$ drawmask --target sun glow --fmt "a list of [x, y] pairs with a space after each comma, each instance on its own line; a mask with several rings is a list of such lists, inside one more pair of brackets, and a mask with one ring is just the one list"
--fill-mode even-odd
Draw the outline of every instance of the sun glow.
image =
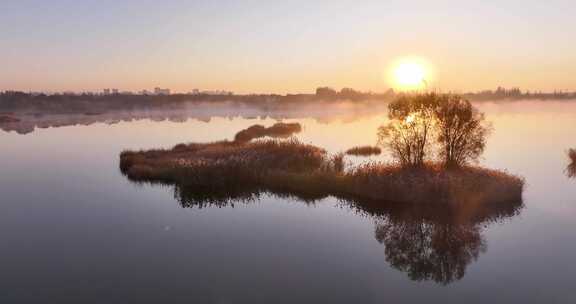
[[392, 72], [391, 79], [394, 84], [395, 89], [404, 90], [418, 90], [427, 88], [430, 76], [430, 70], [422, 60], [412, 59], [405, 59], [395, 63]]

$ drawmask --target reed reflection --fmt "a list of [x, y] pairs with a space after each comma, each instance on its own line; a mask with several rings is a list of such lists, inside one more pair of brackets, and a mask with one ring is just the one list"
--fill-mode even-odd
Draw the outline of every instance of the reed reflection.
[[[464, 278], [467, 267], [473, 263], [488, 249], [484, 231], [492, 224], [502, 222], [519, 214], [523, 207], [522, 201], [505, 203], [485, 204], [453, 204], [440, 209], [435, 205], [385, 203], [373, 201], [364, 201], [340, 199], [340, 203], [348, 211], [373, 219], [375, 224], [374, 236], [377, 241], [384, 245], [384, 256], [387, 263], [392, 267], [407, 274], [408, 278], [415, 281], [429, 281], [442, 285], [447, 285]], [[307, 205], [316, 204], [330, 195], [311, 194], [299, 192], [282, 191], [281, 189], [263, 191], [253, 188], [240, 187], [226, 191], [216, 191], [194, 187], [174, 186], [175, 197], [183, 208], [233, 207], [237, 204], [247, 204], [258, 201], [262, 195], [271, 195], [276, 197], [293, 199]]]

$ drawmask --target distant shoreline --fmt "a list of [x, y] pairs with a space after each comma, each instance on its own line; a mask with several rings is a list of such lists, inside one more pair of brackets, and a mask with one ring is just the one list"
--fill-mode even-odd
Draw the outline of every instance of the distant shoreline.
[[[262, 118], [267, 117], [278, 120], [307, 117], [322, 121], [328, 121], [339, 119], [348, 121], [367, 116], [379, 115], [386, 112], [387, 105], [393, 98], [353, 100], [334, 99], [326, 100], [317, 98], [312, 94], [285, 99], [264, 99], [263, 95], [258, 97], [240, 96], [233, 95], [232, 100], [217, 96], [197, 97], [193, 100], [185, 99], [190, 95], [148, 96], [133, 95], [124, 100], [124, 95], [112, 96], [93, 96], [87, 99], [80, 96], [58, 99], [64, 96], [35, 97], [19, 101], [19, 106], [9, 106], [0, 97], [0, 130], [7, 132], [15, 132], [19, 134], [29, 134], [38, 129], [77, 125], [91, 125], [97, 123], [114, 124], [127, 121], [140, 120], [183, 122], [192, 119], [207, 121], [214, 117], [229, 117]], [[576, 97], [572, 98], [541, 99], [537, 98], [492, 100], [472, 99], [473, 103], [512, 103], [529, 101], [568, 102], [576, 101]]]
[[[278, 107], [288, 107], [314, 103], [347, 101], [356, 103], [373, 102], [388, 102], [403, 93], [396, 93], [391, 90], [385, 93], [358, 92], [352, 89], [343, 89], [339, 92], [329, 88], [318, 88], [316, 94], [289, 94], [285, 95], [271, 94], [248, 94], [238, 95], [230, 93], [214, 94], [207, 94], [203, 93], [193, 94], [145, 95], [118, 93], [120, 94], [96, 94], [92, 93], [72, 94], [53, 94], [29, 93], [14, 91], [7, 91], [0, 93], [0, 115], [43, 114], [74, 114], [97, 115], [108, 112], [160, 109], [176, 109], [185, 105], [197, 103], [219, 103], [228, 102], [243, 105], [260, 107], [266, 109]], [[576, 100], [576, 92], [557, 92], [547, 93], [523, 92], [518, 89], [512, 89], [508, 90], [499, 88], [495, 91], [486, 91], [475, 93], [464, 93], [459, 95], [473, 102], [491, 101], [496, 102], [505, 102], [527, 100]]]

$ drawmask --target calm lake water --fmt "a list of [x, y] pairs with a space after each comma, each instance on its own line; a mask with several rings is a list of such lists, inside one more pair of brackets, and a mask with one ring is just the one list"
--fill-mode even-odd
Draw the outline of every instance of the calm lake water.
[[[186, 113], [178, 113], [178, 122], [158, 119], [142, 119], [109, 124], [103, 122], [37, 129], [24, 135], [0, 130], [0, 303], [406, 303], [576, 303], [576, 265], [576, 179], [567, 178], [565, 169], [569, 162], [566, 151], [576, 145], [576, 102], [542, 102], [478, 103], [494, 128], [481, 164], [523, 176], [526, 180], [523, 206], [515, 212], [489, 221], [448, 225], [411, 219], [409, 214], [375, 214], [359, 212], [331, 197], [312, 203], [266, 195], [252, 202], [237, 202], [219, 207], [185, 205], [175, 198], [173, 186], [133, 185], [118, 170], [119, 153], [126, 149], [166, 148], [182, 142], [201, 142], [232, 138], [237, 131], [256, 123], [268, 126], [279, 120], [302, 123], [304, 129], [297, 137], [335, 153], [357, 145], [376, 144], [376, 128], [385, 121], [385, 106], [363, 107], [344, 104], [332, 107], [312, 107], [302, 111], [276, 110], [272, 113], [248, 108], [189, 109]], [[350, 162], [357, 163], [365, 160], [354, 158]], [[386, 159], [385, 155], [371, 160]]]

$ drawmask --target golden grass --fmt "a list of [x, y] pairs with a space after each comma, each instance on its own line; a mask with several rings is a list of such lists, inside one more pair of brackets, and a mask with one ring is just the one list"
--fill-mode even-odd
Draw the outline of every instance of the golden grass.
[[253, 142], [231, 142], [225, 141], [203, 144], [180, 144], [169, 150], [129, 151], [122, 152], [120, 156], [120, 169], [130, 179], [134, 181], [175, 184], [185, 191], [196, 193], [196, 200], [212, 196], [224, 200], [239, 197], [250, 197], [262, 192], [270, 192], [283, 195], [293, 195], [309, 201], [331, 195], [363, 204], [369, 202], [389, 202], [428, 204], [462, 204], [475, 205], [521, 201], [524, 182], [521, 178], [500, 171], [476, 167], [466, 167], [455, 169], [447, 169], [437, 164], [428, 164], [420, 168], [408, 169], [384, 163], [370, 163], [346, 172], [343, 163], [343, 155], [329, 156], [323, 149], [294, 140], [282, 141], [273, 139]]
[[446, 169], [443, 165], [430, 163], [420, 168], [403, 168], [399, 166], [376, 163], [362, 166], [347, 174], [346, 190], [352, 195], [371, 200], [378, 200], [386, 198], [395, 202], [433, 203], [470, 204], [514, 201], [521, 199], [524, 182], [521, 178], [501, 171], [471, 166], [452, 169]]
[[169, 150], [129, 151], [122, 152], [120, 156], [120, 168], [130, 179], [183, 183], [196, 183], [209, 185], [214, 184], [218, 185], [228, 181], [232, 182], [253, 181], [266, 173], [279, 171], [301, 173], [316, 170], [325, 165], [326, 150], [309, 145], [302, 144], [294, 140], [284, 141], [268, 140], [253, 142], [233, 142], [225, 141], [203, 144], [180, 144]]
[[359, 146], [348, 149], [346, 152], [347, 155], [366, 156], [374, 155], [378, 155], [382, 152], [380, 148], [379, 147], [369, 146]]

